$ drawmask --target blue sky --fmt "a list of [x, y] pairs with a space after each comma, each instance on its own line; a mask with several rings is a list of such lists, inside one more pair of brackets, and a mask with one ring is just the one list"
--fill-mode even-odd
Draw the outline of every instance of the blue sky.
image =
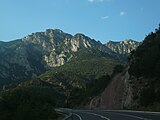
[[140, 41], [144, 39], [147, 34], [157, 28], [160, 21], [160, 12], [159, 14], [160, 9], [159, 4], [160, 6], [160, 0], [0, 0], [0, 41], [8, 41], [24, 37], [25, 36], [34, 32], [44, 31], [49, 28], [56, 29], [54, 28], [60, 29], [64, 31], [73, 35], [80, 32], [94, 39], [99, 40], [103, 43], [109, 40], [120, 41], [118, 40], [132, 39]]

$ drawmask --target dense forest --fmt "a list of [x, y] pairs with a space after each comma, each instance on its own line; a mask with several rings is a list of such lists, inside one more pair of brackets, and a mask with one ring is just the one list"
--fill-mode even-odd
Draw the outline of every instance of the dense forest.
[[131, 83], [133, 83], [135, 88], [132, 89], [138, 89], [136, 90], [135, 90], [134, 97], [135, 101], [138, 100], [138, 106], [134, 109], [141, 109], [146, 110], [159, 111], [160, 109], [160, 26], [159, 24], [159, 28], [154, 31], [156, 32], [152, 32], [148, 35], [146, 37], [142, 43], [136, 50], [137, 51], [132, 51], [132, 53], [129, 59], [130, 59], [130, 64], [129, 73], [133, 78], [133, 76], [137, 78], [136, 79], [132, 79]]
[[56, 97], [52, 90], [32, 87], [18, 87], [10, 91], [2, 92], [1, 91], [0, 102], [0, 120], [46, 120], [52, 120], [57, 118], [57, 115], [55, 111], [54, 112], [54, 107], [56, 103], [55, 98]]

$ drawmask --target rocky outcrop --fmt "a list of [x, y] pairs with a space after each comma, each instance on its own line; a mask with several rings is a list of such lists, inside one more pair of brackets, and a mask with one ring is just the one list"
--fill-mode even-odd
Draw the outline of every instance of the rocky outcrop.
[[140, 44], [141, 43], [130, 39], [128, 40], [126, 40], [118, 42], [110, 41], [106, 43], [106, 46], [116, 53], [124, 55], [127, 55], [131, 53], [131, 51], [136, 49]]
[[33, 34], [23, 38], [22, 41], [25, 46], [26, 46], [30, 45], [42, 54], [42, 61], [46, 63], [47, 67], [55, 67], [63, 65], [73, 57], [73, 54], [71, 53], [74, 53], [78, 51], [83, 48], [89, 48], [102, 51], [107, 53], [110, 54], [113, 52], [100, 43], [84, 35], [79, 33], [73, 36], [62, 31], [57, 29], [53, 30], [52, 29], [48, 29], [44, 32], [34, 33]]
[[117, 54], [121, 61], [121, 62], [126, 63], [127, 63], [128, 59], [129, 54], [130, 56], [131, 51], [135, 50], [141, 43], [130, 39], [128, 40], [126, 40], [118, 42], [110, 41], [106, 43], [106, 46], [110, 49]]

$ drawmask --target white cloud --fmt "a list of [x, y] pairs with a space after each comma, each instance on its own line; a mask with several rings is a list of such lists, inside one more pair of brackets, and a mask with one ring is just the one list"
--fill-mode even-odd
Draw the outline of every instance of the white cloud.
[[108, 2], [113, 2], [115, 0], [105, 0]]
[[92, 3], [95, 2], [104, 2], [106, 0], [87, 0]]
[[101, 19], [104, 20], [109, 18], [109, 16], [102, 16]]
[[96, 0], [87, 0], [90, 2], [94, 2]]
[[92, 3], [95, 2], [114, 2], [114, 0], [87, 0]]
[[120, 16], [124, 16], [125, 14], [124, 10], [123, 12], [122, 10], [120, 13]]

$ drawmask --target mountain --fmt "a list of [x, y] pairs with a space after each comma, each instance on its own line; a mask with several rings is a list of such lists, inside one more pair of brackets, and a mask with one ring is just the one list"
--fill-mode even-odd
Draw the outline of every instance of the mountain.
[[56, 67], [61, 66], [70, 61], [81, 58], [82, 60], [82, 54], [84, 58], [89, 56], [91, 57], [96, 56], [100, 53], [101, 55], [102, 53], [108, 56], [113, 59], [117, 59], [118, 58], [116, 54], [114, 53], [104, 45], [84, 35], [79, 33], [73, 36], [58, 29], [53, 30], [48, 28], [45, 32], [41, 32], [33, 33], [21, 39], [16, 40], [11, 42], [1, 42], [0, 45], [0, 56], [1, 54], [0, 63], [0, 83], [1, 85], [19, 82], [19, 83], [23, 81], [28, 80], [40, 75], [41, 74], [48, 70], [52, 69]]
[[106, 44], [107, 47], [117, 54], [119, 54], [120, 58], [124, 61], [127, 61], [128, 56], [130, 55], [131, 51], [135, 50], [141, 43], [142, 42], [138, 42], [130, 39], [129, 40], [119, 41], [121, 42], [108, 41]]

